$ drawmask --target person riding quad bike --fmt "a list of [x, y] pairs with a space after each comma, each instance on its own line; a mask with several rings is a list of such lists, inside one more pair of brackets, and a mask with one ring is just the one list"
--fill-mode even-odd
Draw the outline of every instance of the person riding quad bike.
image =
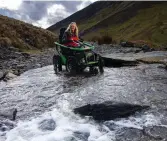
[[62, 42], [65, 46], [74, 47], [78, 47], [79, 45], [78, 41], [81, 41], [78, 36], [78, 28], [75, 22], [72, 22], [72, 24], [71, 22], [65, 31], [63, 37]]
[[103, 72], [103, 60], [101, 56], [93, 51], [94, 47], [94, 46], [87, 43], [78, 37], [78, 30], [77, 26], [75, 22], [73, 22], [66, 28], [61, 28], [60, 31], [59, 38], [59, 42], [55, 42], [56, 46], [56, 53], [53, 57], [53, 62], [55, 73], [59, 72], [57, 71], [62, 71], [62, 66], [64, 65], [66, 68], [67, 72], [73, 73], [73, 74], [82, 72], [87, 67], [89, 67], [89, 71], [92, 73], [99, 71], [96, 69], [99, 68], [99, 70], [102, 74]]

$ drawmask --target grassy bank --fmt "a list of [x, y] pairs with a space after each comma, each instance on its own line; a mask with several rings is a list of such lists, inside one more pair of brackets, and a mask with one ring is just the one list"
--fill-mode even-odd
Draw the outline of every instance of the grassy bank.
[[34, 26], [30, 24], [4, 16], [0, 15], [0, 26], [1, 24], [0, 33], [0, 45], [5, 47], [6, 46], [13, 46], [20, 49], [21, 50], [33, 50], [45, 48], [52, 47], [54, 46], [54, 42], [57, 38], [57, 36], [53, 33], [47, 30], [37, 27]]

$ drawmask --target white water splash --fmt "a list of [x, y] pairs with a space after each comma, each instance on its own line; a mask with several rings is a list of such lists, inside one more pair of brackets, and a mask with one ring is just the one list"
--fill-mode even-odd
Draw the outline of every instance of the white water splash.
[[[147, 79], [143, 73], [141, 78], [140, 76], [141, 74], [133, 68], [129, 69], [105, 69], [104, 76], [100, 77], [83, 78], [83, 83], [82, 79], [76, 80], [80, 77], [74, 78], [54, 75], [53, 68], [51, 65], [46, 67], [37, 69], [26, 72], [19, 77], [10, 81], [6, 83], [1, 83], [1, 89], [0, 87], [1, 97], [1, 102], [3, 107], [13, 107], [14, 103], [18, 107], [21, 112], [19, 112], [20, 116], [22, 119], [28, 115], [39, 110], [40, 109], [43, 113], [43, 110], [48, 111], [37, 117], [30, 115], [31, 119], [24, 121], [22, 120], [18, 121], [17, 126], [6, 134], [6, 141], [86, 141], [114, 141], [117, 129], [124, 128], [125, 127], [129, 128], [142, 129], [145, 127], [155, 125], [159, 125], [158, 117], [155, 116], [149, 113], [142, 115], [133, 116], [126, 119], [121, 119], [114, 121], [109, 121], [117, 126], [113, 130], [109, 130], [105, 123], [99, 124], [87, 118], [82, 118], [74, 114], [71, 109], [80, 104], [85, 104], [84, 102], [88, 103], [89, 101], [102, 100], [110, 99], [115, 101], [134, 102], [143, 102], [144, 97], [148, 100], [148, 104], [151, 98], [156, 96], [154, 93], [152, 94], [145, 91], [145, 87], [146, 82], [151, 85], [155, 81], [146, 81]], [[45, 131], [40, 129], [39, 124], [44, 120], [48, 120], [51, 119], [56, 122], [56, 128], [53, 130], [47, 130]], [[142, 86], [138, 90], [133, 88], [141, 81]], [[158, 93], [158, 97], [162, 96], [164, 99], [164, 95], [156, 91]], [[70, 82], [74, 80], [77, 85]], [[158, 88], [163, 88], [164, 85], [160, 85], [162, 86]], [[52, 102], [52, 105], [46, 105]], [[20, 115], [22, 114], [28, 114], [26, 115]], [[0, 136], [0, 141], [2, 139]], [[78, 102], [77, 104], [74, 102]]]
[[[91, 141], [110, 141], [114, 140], [114, 133], [103, 130], [99, 130], [102, 128], [99, 125], [88, 119], [84, 119], [72, 113], [72, 112], [68, 107], [68, 103], [63, 103], [61, 109], [53, 109], [52, 111], [45, 113], [39, 117], [37, 118], [26, 121], [19, 121], [16, 128], [15, 128], [7, 133], [6, 137], [7, 137], [6, 141], [76, 141], [82, 141], [82, 138], [89, 138], [86, 140]], [[44, 120], [48, 120], [46, 119], [53, 119], [56, 123], [56, 128], [52, 131], [47, 131], [49, 130], [44, 131], [39, 128], [39, 123]], [[75, 133], [79, 133], [80, 137], [76, 137]]]

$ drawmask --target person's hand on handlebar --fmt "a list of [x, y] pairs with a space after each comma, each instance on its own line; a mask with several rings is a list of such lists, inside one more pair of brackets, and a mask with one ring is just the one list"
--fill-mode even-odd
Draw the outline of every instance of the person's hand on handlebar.
[[79, 43], [79, 41], [71, 39], [73, 40], [70, 41], [77, 43]]
[[85, 41], [84, 40], [80, 38], [79, 41], [81, 42]]
[[73, 42], [74, 40], [73, 39], [69, 39], [68, 41]]

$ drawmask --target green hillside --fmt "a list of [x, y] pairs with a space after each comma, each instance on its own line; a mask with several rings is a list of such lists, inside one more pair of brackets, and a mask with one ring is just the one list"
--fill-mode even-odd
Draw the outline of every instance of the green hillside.
[[[48, 28], [49, 30], [57, 32], [61, 26], [63, 22], [67, 24], [72, 20], [69, 19], [72, 19], [78, 23], [79, 25], [80, 32], [82, 32], [84, 36], [85, 39], [90, 40], [95, 37], [99, 36], [106, 35], [112, 36], [113, 40], [119, 42], [123, 40], [134, 41], [143, 40], [147, 42], [153, 46], [163, 46], [167, 45], [167, 2], [131, 2], [125, 1], [127, 2], [110, 2], [110, 4], [104, 6], [105, 1], [101, 2], [95, 2], [95, 3], [80, 11], [67, 18], [56, 24], [50, 28]], [[94, 9], [94, 14], [92, 11], [92, 15], [87, 16], [87, 18], [81, 19], [76, 17], [76, 16], [79, 12], [79, 15], [84, 15], [84, 11], [89, 10], [89, 7], [94, 5], [99, 6], [98, 8], [99, 10]], [[101, 9], [99, 8], [103, 3], [103, 7]]]
[[[99, 34], [98, 36], [101, 36], [102, 34], [106, 34], [106, 32], [111, 36], [117, 41], [124, 40], [144, 40], [149, 41], [154, 44], [159, 45], [167, 45], [167, 3], [163, 4], [161, 4], [153, 5], [152, 7], [138, 11], [137, 15], [134, 17], [122, 23], [116, 24], [111, 24], [109, 27], [97, 28], [96, 33], [90, 32], [90, 33], [85, 35], [85, 36], [87, 39], [91, 39], [93, 35], [94, 36], [97, 36], [97, 33]], [[94, 21], [95, 21], [96, 18], [95, 18], [91, 20]], [[84, 24], [80, 26], [82, 27], [81, 28], [85, 25]], [[91, 24], [95, 22], [90, 22]]]

